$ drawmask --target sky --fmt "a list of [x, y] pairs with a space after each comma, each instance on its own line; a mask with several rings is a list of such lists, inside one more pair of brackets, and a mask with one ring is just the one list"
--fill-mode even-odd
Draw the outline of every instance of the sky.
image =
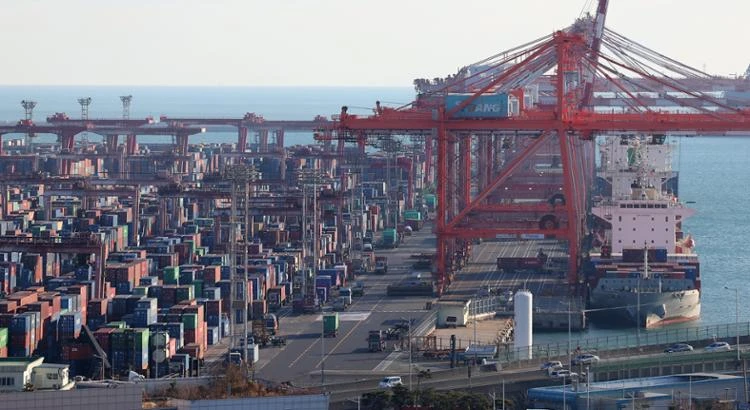
[[[596, 0], [135, 0], [0, 0], [3, 19], [0, 29], [3, 57], [0, 66], [0, 85], [93, 85], [330, 86], [411, 86], [413, 78], [442, 77], [483, 58], [543, 36], [570, 25], [584, 10], [595, 10]], [[746, 30], [750, 13], [750, 0], [609, 0], [607, 27], [668, 56], [715, 75], [742, 75], [750, 62], [750, 52], [745, 52]]]

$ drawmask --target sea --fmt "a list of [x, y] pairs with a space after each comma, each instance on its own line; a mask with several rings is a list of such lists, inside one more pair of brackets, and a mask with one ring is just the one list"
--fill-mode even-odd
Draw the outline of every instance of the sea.
[[[0, 122], [15, 122], [24, 117], [21, 100], [32, 100], [37, 102], [33, 117], [37, 123], [42, 123], [46, 117], [57, 112], [67, 113], [71, 118], [80, 118], [81, 110], [77, 98], [92, 97], [88, 118], [122, 118], [121, 95], [132, 95], [130, 118], [161, 117], [218, 117], [237, 118], [251, 112], [270, 120], [307, 120], [319, 115], [329, 116], [340, 113], [342, 106], [347, 106], [350, 114], [370, 115], [377, 101], [386, 106], [397, 107], [407, 104], [414, 99], [414, 90], [408, 87], [244, 87], [67, 86], [0, 86]], [[750, 322], [750, 307], [745, 298], [750, 296], [750, 183], [750, 137], [732, 136], [688, 136], [670, 138], [676, 146], [672, 167], [680, 171], [679, 199], [698, 212], [683, 223], [683, 230], [693, 236], [701, 262], [702, 294], [702, 315], [699, 321], [675, 326], [698, 326], [734, 323], [738, 312], [740, 322]], [[236, 132], [211, 132], [191, 137], [191, 143], [236, 142]], [[629, 330], [602, 329], [592, 326], [575, 338], [604, 336], [633, 332]], [[290, 145], [313, 143], [312, 135], [307, 133], [294, 133], [285, 135], [285, 144]], [[157, 137], [143, 137], [139, 142], [169, 142]], [[39, 141], [54, 141], [52, 136], [42, 136]], [[737, 301], [740, 309], [734, 309]]]

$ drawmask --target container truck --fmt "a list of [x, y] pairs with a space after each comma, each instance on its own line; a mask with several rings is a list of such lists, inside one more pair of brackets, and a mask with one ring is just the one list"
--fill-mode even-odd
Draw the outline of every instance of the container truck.
[[422, 227], [424, 222], [421, 211], [416, 210], [408, 210], [404, 212], [404, 220], [406, 225], [412, 228], [413, 231], [419, 231]]
[[339, 324], [339, 317], [338, 313], [333, 313], [329, 314], [325, 314], [323, 317], [323, 333], [324, 337], [336, 337], [338, 332]]
[[399, 235], [396, 229], [384, 229], [382, 236], [382, 243], [384, 248], [395, 248], [399, 246]]
[[380, 274], [382, 275], [387, 274], [388, 268], [388, 261], [387, 257], [383, 256], [379, 256], [374, 259], [376, 259], [375, 266], [375, 272], [376, 274]]
[[382, 330], [371, 330], [368, 335], [368, 348], [370, 352], [379, 352], [385, 350], [385, 341]]

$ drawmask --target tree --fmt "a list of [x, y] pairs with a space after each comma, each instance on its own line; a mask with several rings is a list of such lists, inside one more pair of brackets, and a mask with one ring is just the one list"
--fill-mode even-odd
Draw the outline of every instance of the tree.
[[406, 387], [402, 385], [397, 385], [392, 388], [392, 392], [393, 394], [391, 398], [391, 404], [397, 409], [407, 405], [411, 405], [415, 401], [414, 392], [412, 392]]
[[365, 393], [362, 397], [361, 404], [369, 409], [376, 410], [383, 410], [387, 409], [391, 407], [392, 392], [384, 390], [378, 391]]

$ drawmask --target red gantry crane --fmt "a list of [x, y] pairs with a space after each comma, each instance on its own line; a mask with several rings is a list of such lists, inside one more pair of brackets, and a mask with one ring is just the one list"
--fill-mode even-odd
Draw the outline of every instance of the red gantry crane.
[[[344, 107], [332, 128], [316, 135], [318, 139], [357, 142], [362, 149], [371, 139], [412, 138], [425, 141], [428, 158], [436, 147], [437, 194], [436, 231], [437, 241], [436, 282], [441, 293], [449, 283], [454, 271], [467, 256], [473, 239], [502, 237], [551, 238], [567, 241], [569, 254], [567, 281], [571, 285], [578, 283], [584, 240], [589, 233], [587, 217], [595, 169], [594, 149], [596, 135], [635, 133], [721, 133], [729, 131], [750, 131], [750, 110], [728, 105], [710, 94], [694, 90], [691, 85], [712, 80], [708, 74], [669, 58], [604, 27], [607, 0], [600, 0], [596, 16], [585, 15], [568, 28], [493, 56], [467, 67], [444, 79], [415, 80], [418, 98], [409, 105], [395, 109], [376, 104], [373, 116], [351, 116]], [[599, 107], [596, 90], [617, 90], [616, 106]]]

